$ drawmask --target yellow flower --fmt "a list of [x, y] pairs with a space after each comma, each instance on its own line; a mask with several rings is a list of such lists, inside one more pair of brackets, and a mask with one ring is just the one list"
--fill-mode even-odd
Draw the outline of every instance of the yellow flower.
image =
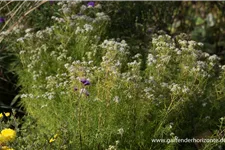
[[0, 134], [0, 144], [5, 142], [6, 140], [4, 136]]
[[[5, 112], [7, 113], [4, 113], [6, 117], [9, 117], [10, 116], [10, 112]], [[0, 119], [4, 116], [2, 115], [4, 114], [0, 113]]]
[[55, 134], [53, 138], [56, 139], [58, 136], [58, 134]]
[[9, 117], [10, 116], [10, 112], [5, 112], [7, 113], [4, 113], [6, 117]]
[[9, 128], [7, 128], [1, 131], [1, 135], [0, 138], [2, 135], [5, 140], [5, 141], [9, 142], [7, 141], [13, 141], [15, 139], [16, 135], [16, 131], [13, 130]]
[[49, 143], [51, 143], [55, 141], [54, 137], [53, 139], [52, 137], [49, 141]]
[[53, 136], [54, 137], [50, 139], [49, 142], [50, 143], [54, 142], [58, 136], [58, 134], [56, 134]]
[[12, 148], [10, 148], [6, 146], [2, 146], [1, 149], [2, 150], [15, 150]]

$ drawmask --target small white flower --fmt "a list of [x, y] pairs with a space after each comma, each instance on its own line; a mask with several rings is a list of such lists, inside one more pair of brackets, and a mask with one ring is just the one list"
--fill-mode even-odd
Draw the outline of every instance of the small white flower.
[[52, 100], [54, 97], [53, 93], [52, 95], [51, 93], [48, 97], [49, 100]]
[[86, 24], [85, 23], [84, 28], [87, 32], [93, 30], [93, 26], [88, 24]]
[[170, 136], [174, 136], [175, 135], [172, 131], [170, 134]]
[[69, 14], [71, 10], [69, 9], [71, 8], [63, 8], [63, 10], [62, 10], [64, 14]]
[[168, 83], [162, 82], [161, 85], [163, 88], [167, 88], [168, 87]]
[[171, 92], [176, 92], [180, 91], [181, 87], [180, 88], [178, 84], [173, 83], [170, 87]]
[[156, 61], [156, 60], [152, 54], [148, 54], [148, 58], [147, 59], [149, 64], [155, 63]]
[[116, 150], [116, 147], [112, 145], [109, 145], [109, 148], [105, 150]]
[[207, 59], [210, 61], [214, 61], [219, 59], [219, 57], [218, 56], [214, 54], [214, 55], [211, 56]]
[[80, 94], [86, 94], [84, 95], [89, 96], [89, 92], [84, 88], [80, 89]]
[[124, 131], [124, 130], [125, 129], [121, 128], [119, 129], [118, 130], [118, 134], [123, 135]]
[[44, 105], [42, 105], [41, 108], [47, 107], [49, 105], [46, 104]]
[[210, 119], [210, 116], [206, 116], [205, 119]]
[[208, 104], [205, 102], [201, 104], [203, 105], [202, 106], [204, 107]]
[[63, 66], [68, 69], [69, 68], [69, 64], [67, 63]]
[[22, 93], [21, 98], [25, 98], [28, 97], [27, 94], [23, 94]]
[[29, 28], [25, 30], [25, 33], [28, 33], [33, 30], [33, 28]]
[[22, 52], [21, 50], [19, 54], [21, 55], [25, 53], [27, 51], [22, 50]]
[[208, 57], [211, 56], [207, 53], [205, 52], [203, 53], [204, 57]]
[[83, 4], [80, 8], [80, 11], [83, 12], [88, 8], [84, 5]]
[[101, 4], [97, 4], [95, 7], [95, 8], [99, 9], [103, 9], [102, 8]]
[[182, 92], [186, 94], [187, 93], [190, 91], [188, 87], [184, 86], [182, 90]]
[[114, 102], [119, 103], [120, 99], [119, 100], [119, 96], [115, 96], [113, 100]]
[[19, 39], [18, 37], [17, 42], [19, 42], [23, 43], [24, 42], [24, 38], [22, 37], [20, 38]]
[[57, 5], [59, 5], [59, 6], [64, 4], [62, 3], [64, 2], [58, 2]]
[[181, 50], [178, 50], [177, 53], [177, 55], [180, 55], [182, 53]]
[[220, 68], [223, 70], [225, 70], [225, 65], [224, 65]]
[[197, 42], [198, 46], [203, 46], [204, 44], [199, 42], [198, 44]]
[[153, 89], [149, 87], [147, 88], [146, 88], [143, 90], [147, 93]]

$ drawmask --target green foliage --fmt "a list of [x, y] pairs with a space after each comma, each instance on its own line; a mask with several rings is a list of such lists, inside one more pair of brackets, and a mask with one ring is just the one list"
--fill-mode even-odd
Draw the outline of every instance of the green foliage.
[[[66, 17], [61, 18], [53, 17], [56, 21], [55, 25], [42, 31], [32, 32], [28, 31], [24, 37], [19, 38], [20, 44], [18, 44], [18, 56], [21, 61], [21, 65], [18, 71], [20, 83], [23, 87], [22, 102], [30, 115], [37, 119], [37, 134], [44, 135], [60, 133], [63, 138], [58, 138], [51, 144], [60, 149], [61, 142], [69, 149], [75, 148], [82, 149], [104, 149], [108, 148], [129, 149], [164, 148], [173, 149], [179, 146], [173, 143], [166, 145], [153, 143], [148, 139], [159, 138], [170, 138], [175, 135], [182, 138], [195, 136], [194, 135], [209, 128], [216, 129], [216, 122], [223, 112], [220, 106], [223, 102], [224, 95], [218, 92], [214, 87], [221, 86], [221, 79], [224, 80], [224, 76], [219, 76], [218, 72], [223, 72], [218, 63], [219, 58], [200, 51], [201, 44], [178, 37], [174, 39], [167, 35], [153, 36], [151, 48], [147, 53], [146, 69], [140, 70], [142, 60], [140, 54], [135, 55], [129, 63], [129, 45], [124, 41], [107, 40], [101, 41], [110, 18], [99, 11], [99, 8], [85, 8], [85, 6], [77, 7], [75, 3], [66, 7], [64, 3], [62, 10]], [[76, 12], [82, 12], [82, 15], [73, 15], [72, 8], [77, 8]], [[82, 83], [81, 80], [89, 80], [92, 85], [83, 85], [86, 81]], [[206, 116], [214, 117], [208, 121]], [[203, 127], [202, 126], [207, 120], [208, 124]], [[183, 126], [187, 130], [180, 130]], [[187, 128], [193, 126], [194, 130]], [[44, 144], [46, 140], [39, 142]], [[195, 110], [194, 106], [199, 106]], [[62, 131], [63, 126], [66, 130]], [[210, 112], [208, 108], [212, 108]]]
[[225, 30], [224, 25], [223, 27], [224, 21], [224, 2], [205, 2], [207, 3], [201, 2], [183, 2], [180, 8], [179, 9], [179, 13], [175, 18], [173, 23], [170, 29], [172, 34], [173, 33], [177, 33], [183, 32], [188, 33], [190, 34], [192, 39], [196, 41], [204, 43], [204, 49], [205, 51], [223, 56], [224, 52], [224, 38], [223, 34]]
[[[22, 87], [20, 92], [21, 104], [25, 107], [27, 114], [23, 119], [22, 128], [17, 124], [18, 120], [12, 117], [9, 122], [5, 123], [2, 129], [10, 124], [14, 125], [18, 133], [17, 139], [10, 146], [16, 149], [70, 149], [135, 149], [182, 149], [192, 149], [194, 144], [166, 143], [158, 143], [151, 140], [160, 139], [192, 138], [205, 131], [210, 130], [214, 131], [212, 138], [221, 138], [224, 124], [222, 120], [218, 130], [218, 120], [224, 116], [225, 84], [225, 66], [220, 64], [220, 58], [216, 55], [211, 55], [203, 51], [205, 45], [190, 39], [188, 35], [182, 34], [172, 37], [157, 29], [162, 29], [174, 33], [185, 30], [189, 31], [189, 28], [193, 23], [197, 25], [192, 31], [192, 38], [201, 34], [205, 36], [208, 30], [201, 31], [196, 27], [206, 23], [206, 19], [197, 16], [190, 22], [183, 22], [177, 19], [179, 12], [184, 12], [179, 8], [186, 3], [176, 2], [159, 3], [151, 2], [134, 3], [116, 2], [107, 3], [103, 2], [95, 3], [95, 7], [87, 6], [86, 2], [60, 2], [51, 9], [59, 11], [55, 13], [45, 11], [52, 6], [48, 3], [39, 10], [35, 10], [36, 15], [32, 13], [27, 23], [28, 29], [19, 31], [15, 29], [10, 33], [5, 33], [3, 41], [18, 59], [13, 68], [19, 76], [18, 86]], [[205, 149], [213, 149], [221, 144], [205, 144]], [[212, 20], [209, 16], [207, 26], [212, 26]], [[47, 19], [46, 23], [42, 24], [43, 18]], [[12, 37], [17, 42], [9, 42]], [[188, 17], [193, 13], [187, 11]], [[35, 23], [34, 27], [29, 25]], [[190, 25], [185, 29], [186, 24]]]
[[173, 23], [173, 19], [175, 14], [174, 11], [179, 7], [181, 3], [179, 2], [140, 2], [110, 2], [112, 3], [103, 2], [102, 4], [104, 9], [110, 17], [112, 21], [111, 27], [109, 28], [115, 32], [108, 32], [110, 33], [112, 37], [133, 38], [138, 36], [139, 37], [143, 36], [143, 33], [147, 31], [149, 27], [152, 31], [154, 28], [158, 29], [162, 29], [166, 30], [167, 29], [169, 25]]
[[[12, 53], [12, 49], [14, 49], [14, 44], [18, 41], [16, 41], [20, 36], [24, 35], [24, 28], [29, 27], [32, 23], [32, 30], [40, 29], [50, 25], [52, 21], [46, 19], [47, 18], [58, 13], [57, 5], [52, 5], [48, 2], [39, 10], [34, 10], [44, 3], [38, 2], [0, 2], [0, 6], [1, 12], [0, 16], [3, 20], [0, 24], [1, 31], [0, 38], [0, 77], [0, 95], [1, 99], [0, 104], [0, 111], [8, 110], [19, 106], [16, 106], [17, 103], [13, 103], [16, 105], [11, 105], [12, 101], [18, 93], [19, 88], [16, 84], [17, 80], [17, 76], [14, 71], [12, 64], [18, 65], [18, 59], [16, 58], [14, 53]], [[46, 22], [40, 21], [45, 18]]]

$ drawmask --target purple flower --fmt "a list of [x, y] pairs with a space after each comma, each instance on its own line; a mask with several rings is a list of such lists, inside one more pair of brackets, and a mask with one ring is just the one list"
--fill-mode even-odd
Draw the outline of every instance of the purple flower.
[[87, 80], [83, 78], [84, 79], [79, 80], [84, 84]]
[[147, 31], [147, 33], [151, 33], [155, 30], [152, 28], [148, 28]]
[[87, 7], [88, 6], [94, 7], [95, 6], [95, 2], [91, 1], [87, 3]]
[[90, 82], [88, 80], [84, 83], [85, 87], [86, 85], [90, 85]]
[[79, 89], [76, 87], [74, 87], [74, 91], [77, 91]]
[[6, 20], [2, 17], [0, 17], [0, 23], [4, 23], [5, 21]]
[[53, 0], [49, 0], [49, 2], [52, 6], [54, 3], [54, 1]]
[[80, 80], [86, 87], [86, 85], [90, 85], [90, 81], [89, 81], [86, 79], [82, 79]]

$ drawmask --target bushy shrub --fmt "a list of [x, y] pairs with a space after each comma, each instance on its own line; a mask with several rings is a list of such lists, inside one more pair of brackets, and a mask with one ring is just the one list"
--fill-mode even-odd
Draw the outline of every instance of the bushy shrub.
[[[33, 145], [40, 148], [44, 145], [48, 148], [65, 149], [154, 149], [175, 149], [179, 145], [152, 143], [151, 138], [181, 138], [192, 137], [208, 129], [215, 129], [219, 118], [223, 116], [224, 96], [224, 66], [220, 66], [218, 62], [219, 58], [215, 55], [211, 56], [200, 51], [202, 44], [194, 41], [185, 40], [181, 35], [173, 38], [165, 34], [155, 35], [149, 45], [145, 69], [140, 69], [143, 56], [138, 54], [129, 59], [129, 46], [124, 40], [104, 39], [106, 30], [110, 20], [101, 10], [100, 4], [95, 7], [83, 5], [79, 2], [72, 1], [67, 3], [59, 2], [64, 18], [51, 17], [56, 21], [55, 25], [40, 31], [34, 32], [26, 30], [26, 35], [18, 39], [17, 51], [21, 64], [17, 71], [19, 75], [19, 81], [23, 88], [21, 98], [28, 114], [35, 118], [37, 125], [35, 129], [38, 139]], [[47, 138], [40, 139], [43, 136]]]
[[[60, 2], [62, 18], [52, 16], [55, 24], [43, 30], [35, 31], [27, 28], [25, 36], [18, 38], [16, 43], [11, 49], [16, 53], [20, 63], [16, 70], [19, 76], [19, 83], [22, 87], [21, 94], [22, 104], [26, 109], [28, 116], [19, 132], [18, 137], [11, 147], [22, 149], [66, 149], [179, 149], [179, 143], [154, 143], [152, 139], [161, 138], [170, 139], [177, 138], [191, 138], [207, 130], [216, 130], [219, 118], [224, 117], [224, 96], [225, 66], [220, 66], [219, 57], [201, 51], [203, 44], [193, 41], [187, 40], [183, 34], [173, 37], [162, 32], [152, 35], [152, 40], [148, 40], [147, 49], [144, 53], [132, 55], [130, 46], [125, 40], [108, 38], [106, 34], [111, 21], [109, 16], [104, 13], [100, 4], [89, 3], [85, 5], [75, 2], [68, 3]], [[145, 58], [147, 64], [143, 64]]]

